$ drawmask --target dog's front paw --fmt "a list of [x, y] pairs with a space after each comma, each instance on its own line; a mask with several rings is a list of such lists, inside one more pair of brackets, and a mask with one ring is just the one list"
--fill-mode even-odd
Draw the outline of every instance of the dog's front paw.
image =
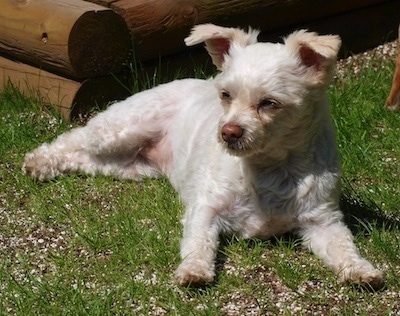
[[346, 267], [339, 272], [339, 279], [341, 283], [352, 283], [363, 287], [369, 289], [377, 290], [383, 287], [384, 283], [384, 274], [380, 271], [374, 268], [368, 261], [357, 264], [358, 265], [353, 265]]
[[34, 179], [41, 180], [39, 181], [45, 180], [49, 180], [59, 175], [59, 172], [50, 158], [43, 154], [38, 153], [36, 149], [34, 152], [28, 153], [25, 157], [22, 167], [23, 173], [28, 175]]
[[178, 284], [182, 286], [189, 287], [200, 287], [213, 282], [215, 276], [214, 265], [201, 260], [184, 260], [179, 266], [175, 272], [175, 279]]

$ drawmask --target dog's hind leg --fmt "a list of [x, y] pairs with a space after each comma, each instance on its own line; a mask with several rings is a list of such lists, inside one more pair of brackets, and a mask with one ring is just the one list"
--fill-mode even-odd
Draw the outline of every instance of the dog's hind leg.
[[141, 153], [151, 153], [165, 136], [162, 131], [163, 125], [156, 118], [154, 113], [146, 115], [146, 120], [139, 116], [145, 111], [137, 108], [125, 114], [124, 104], [116, 104], [106, 111], [91, 119], [85, 127], [78, 127], [66, 132], [50, 143], [45, 143], [26, 155], [22, 170], [37, 180], [48, 180], [64, 173], [82, 172], [88, 174], [98, 174], [111, 175], [121, 178], [129, 178], [136, 179], [146, 176], [154, 176], [158, 174], [157, 164], [153, 164], [149, 156]]
[[311, 225], [304, 229], [302, 233], [305, 246], [323, 260], [326, 265], [332, 268], [335, 273], [339, 276], [341, 282], [350, 282], [377, 289], [381, 287], [383, 283], [383, 276], [382, 272], [374, 268], [372, 264], [362, 257], [354, 243], [352, 234], [342, 221], [336, 221], [327, 225]]
[[[156, 177], [161, 171], [158, 165], [151, 160], [148, 153], [153, 150], [149, 148], [155, 148], [160, 141], [156, 137], [151, 140], [142, 135], [136, 136], [132, 134], [125, 137], [115, 137], [113, 142], [109, 139], [114, 148], [109, 148], [102, 143], [103, 134], [96, 138], [90, 129], [90, 125], [73, 129], [61, 135], [51, 143], [45, 143], [26, 155], [22, 168], [23, 172], [38, 180], [48, 180], [65, 173], [73, 173], [80, 172], [92, 175], [97, 174], [110, 175], [119, 178], [124, 178], [137, 180], [143, 177]], [[155, 135], [146, 135], [149, 137], [155, 137]], [[103, 149], [98, 148], [104, 145]], [[126, 147], [129, 142], [129, 148]]]
[[[81, 127], [78, 127], [59, 136], [57, 139], [50, 143], [45, 143], [26, 155], [24, 161], [22, 168], [23, 172], [38, 180], [49, 180], [63, 173], [76, 171], [82, 168], [82, 166], [89, 166], [90, 165], [91, 158], [85, 149], [84, 143], [85, 135], [85, 128]], [[88, 174], [91, 171], [86, 170]]]

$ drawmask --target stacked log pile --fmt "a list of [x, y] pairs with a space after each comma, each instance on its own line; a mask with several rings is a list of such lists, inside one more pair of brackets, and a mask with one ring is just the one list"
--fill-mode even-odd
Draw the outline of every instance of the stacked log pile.
[[202, 65], [206, 57], [201, 47], [185, 48], [183, 41], [193, 25], [210, 22], [224, 26], [252, 27], [261, 30], [259, 40], [264, 41], [280, 41], [283, 36], [296, 29], [305, 28], [324, 34], [339, 34], [342, 38], [344, 52], [360, 52], [395, 38], [399, 19], [400, 0], [334, 0], [330, 1], [310, 0], [91, 0], [0, 0], [0, 89], [8, 80], [30, 94], [37, 92], [59, 107], [65, 118], [84, 111], [95, 102], [102, 103], [107, 100], [123, 98], [129, 93], [114, 75], [121, 75], [122, 65], [136, 60], [149, 69], [156, 65], [168, 63], [168, 69], [184, 68], [191, 69], [194, 61]]
[[353, 52], [359, 52], [376, 46], [386, 40], [395, 38], [400, 18], [400, 0], [334, 0], [328, 1], [312, 0], [164, 0], [85, 0], [94, 2], [111, 8], [122, 15], [133, 35], [136, 55], [139, 60], [145, 61], [182, 53], [185, 49], [183, 39], [188, 33], [193, 25], [209, 22], [224, 26], [241, 27], [247, 29], [249, 26], [261, 30], [261, 41], [280, 41], [283, 36], [296, 29], [305, 28], [322, 33], [339, 34], [342, 38], [345, 50]]
[[114, 76], [120, 73], [123, 65], [131, 60], [131, 43], [129, 30], [120, 15], [109, 9], [99, 5], [78, 0], [2, 0], [0, 15], [0, 88], [9, 82], [29, 95], [40, 96], [46, 102], [56, 105], [64, 118], [68, 119], [76, 113], [83, 112], [85, 108], [110, 100], [120, 98], [128, 93], [118, 82]]

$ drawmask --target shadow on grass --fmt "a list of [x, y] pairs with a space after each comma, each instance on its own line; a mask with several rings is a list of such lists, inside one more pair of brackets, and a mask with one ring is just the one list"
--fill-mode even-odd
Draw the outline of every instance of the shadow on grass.
[[364, 200], [360, 197], [354, 194], [350, 194], [349, 192], [345, 192], [342, 196], [340, 203], [341, 209], [344, 215], [344, 220], [353, 233], [354, 234], [361, 233], [368, 235], [368, 228], [371, 224], [378, 229], [392, 230], [396, 230], [400, 229], [400, 218], [393, 215], [387, 214], [373, 201], [369, 200]]

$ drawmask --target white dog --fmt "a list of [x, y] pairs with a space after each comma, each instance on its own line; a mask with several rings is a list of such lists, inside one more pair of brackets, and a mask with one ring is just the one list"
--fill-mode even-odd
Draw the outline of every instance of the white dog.
[[38, 180], [51, 179], [63, 173], [78, 172], [109, 175], [125, 179], [136, 179], [165, 175], [179, 193], [186, 208], [183, 220], [184, 230], [181, 251], [182, 261], [174, 275], [179, 284], [196, 286], [212, 282], [215, 276], [215, 263], [220, 233], [234, 233], [245, 238], [257, 237], [264, 239], [290, 231], [302, 237], [303, 243], [339, 275], [341, 281], [349, 281], [378, 288], [384, 282], [382, 273], [361, 257], [354, 243], [352, 234], [342, 221], [342, 215], [338, 204], [340, 193], [339, 185], [341, 172], [334, 131], [329, 114], [326, 90], [332, 76], [340, 43], [339, 36], [322, 36], [302, 30], [289, 35], [282, 44], [257, 43], [257, 31], [245, 31], [208, 24], [196, 26], [185, 41], [188, 46], [204, 42], [213, 62], [221, 72], [215, 78], [208, 80], [187, 79], [174, 81], [137, 94], [112, 106], [89, 121], [87, 126], [76, 128], [60, 136], [50, 144], [44, 144], [25, 156], [23, 171]]

